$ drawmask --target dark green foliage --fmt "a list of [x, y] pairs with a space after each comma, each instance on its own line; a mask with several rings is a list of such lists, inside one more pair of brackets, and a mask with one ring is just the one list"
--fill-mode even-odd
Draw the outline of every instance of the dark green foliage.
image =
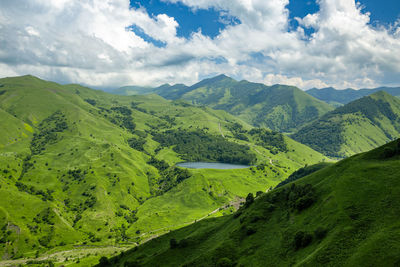
[[34, 133], [33, 138], [31, 142], [31, 151], [33, 155], [41, 153], [45, 148], [47, 144], [55, 143], [58, 137], [56, 133], [60, 133], [64, 131], [68, 128], [67, 122], [64, 115], [59, 111], [57, 111], [47, 118], [40, 123], [38, 127], [39, 133]]
[[115, 113], [110, 116], [106, 117], [114, 124], [126, 129], [127, 130], [132, 133], [134, 133], [136, 126], [132, 119], [132, 110], [124, 106], [120, 106], [116, 107], [112, 107], [111, 110]]
[[104, 256], [99, 259], [99, 264], [96, 266], [103, 267], [112, 266], [112, 265], [107, 257]]
[[43, 223], [49, 225], [54, 225], [55, 221], [54, 222], [56, 214], [50, 209], [52, 208], [46, 208], [36, 215], [33, 219], [34, 222], [38, 224]]
[[312, 241], [312, 235], [308, 233], [302, 232], [304, 231], [300, 231], [296, 233], [294, 237], [294, 246], [296, 250], [297, 250], [301, 248], [307, 247]]
[[67, 174], [68, 176], [69, 177], [76, 181], [83, 181], [85, 179], [85, 175], [88, 173], [85, 171], [80, 170], [82, 169], [75, 169], [73, 170], [68, 170]]
[[247, 131], [243, 129], [243, 127], [242, 125], [238, 123], [236, 123], [228, 125], [228, 129], [232, 132], [234, 137], [237, 139], [247, 141], [249, 141], [249, 139], [246, 135]]
[[319, 163], [310, 166], [306, 166], [297, 170], [291, 174], [288, 178], [278, 184], [275, 188], [277, 188], [289, 183], [297, 180], [308, 175], [333, 164], [329, 163]]
[[169, 241], [170, 247], [172, 249], [174, 249], [178, 247], [178, 243], [176, 239], [170, 239], [170, 243]]
[[132, 114], [131, 108], [130, 110], [129, 108], [122, 106], [118, 106], [120, 107], [111, 107], [111, 110], [118, 112], [123, 115], [126, 116], [131, 116]]
[[338, 156], [338, 152], [340, 149], [341, 145], [345, 140], [342, 134], [344, 128], [340, 120], [335, 120], [333, 121], [329, 120], [329, 115], [327, 115], [311, 124], [306, 126], [301, 129], [291, 137], [301, 143], [305, 144], [318, 151], [322, 152], [327, 155], [332, 157]]
[[268, 196], [273, 204], [280, 204], [293, 210], [301, 211], [311, 206], [316, 200], [316, 196], [315, 191], [311, 184], [297, 185], [293, 183], [289, 188], [289, 186]]
[[143, 108], [141, 108], [137, 105], [142, 104], [138, 102], [131, 102], [131, 108], [132, 108], [144, 113], [147, 113], [147, 110]]
[[229, 267], [234, 266], [233, 262], [228, 258], [224, 257], [225, 258], [222, 258], [218, 260], [216, 265], [219, 267]]
[[[6, 93], [8, 91], [4, 90], [1, 90], [0, 92], [0, 96]], [[0, 85], [0, 87], [1, 87], [1, 86]]]
[[252, 227], [248, 227], [247, 229], [246, 227], [246, 235], [249, 236], [254, 234], [258, 231], [256, 229]]
[[256, 144], [264, 147], [271, 151], [271, 153], [276, 154], [280, 152], [287, 152], [288, 150], [286, 143], [282, 134], [277, 132], [272, 131], [265, 129], [257, 128], [253, 128], [253, 129], [249, 131], [249, 133], [253, 138], [255, 140]]
[[198, 161], [221, 162], [225, 163], [248, 164], [254, 163], [256, 159], [255, 155], [250, 152], [248, 147], [227, 141], [222, 136], [214, 136], [206, 133], [202, 130], [198, 130], [190, 132], [174, 130], [168, 130], [162, 133], [154, 133], [153, 139], [158, 142], [164, 147], [174, 146], [173, 150], [182, 156], [182, 158], [189, 161]]
[[146, 142], [146, 140], [141, 138], [130, 138], [129, 140], [128, 138], [128, 143], [130, 147], [136, 150], [140, 151], [144, 151], [144, 145]]
[[41, 197], [43, 201], [53, 201], [54, 199], [53, 195], [51, 194], [55, 191], [53, 190], [48, 189], [44, 190], [39, 190], [33, 186], [32, 185], [28, 186], [23, 183], [19, 181], [18, 180], [15, 184], [19, 191], [27, 192], [28, 193], [32, 195], [40, 196]]
[[314, 235], [317, 240], [322, 240], [327, 234], [328, 230], [322, 227], [318, 227], [314, 232]]
[[254, 195], [251, 193], [249, 193], [246, 198], [245, 205], [247, 207], [251, 205], [254, 201]]
[[169, 168], [169, 164], [165, 161], [163, 160], [159, 160], [154, 157], [151, 157], [149, 161], [147, 163], [153, 166], [158, 169], [158, 170], [162, 172], [163, 171]]
[[92, 99], [84, 99], [84, 101], [85, 101], [91, 105], [94, 106], [96, 105], [96, 100]]

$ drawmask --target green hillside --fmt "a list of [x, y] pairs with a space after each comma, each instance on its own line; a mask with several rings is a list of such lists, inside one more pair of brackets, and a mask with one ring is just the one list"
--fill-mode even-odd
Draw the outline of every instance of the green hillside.
[[[41, 80], [32, 76], [0, 79], [0, 241], [0, 260], [11, 260], [11, 264], [27, 263], [26, 258], [46, 259], [49, 254], [59, 262], [85, 257], [78, 265], [87, 266], [93, 259], [98, 260], [101, 246], [105, 255], [135, 244], [209, 216], [218, 216], [232, 213], [236, 204], [250, 192], [264, 191], [274, 186], [300, 167], [326, 160], [323, 155], [281, 134], [267, 130], [254, 128], [223, 111], [217, 111], [204, 107], [196, 107], [181, 101], [170, 101], [156, 95], [132, 96], [114, 95], [76, 85], [62, 85]], [[187, 169], [176, 167], [176, 163], [186, 160], [214, 161], [232, 163], [246, 163], [254, 166], [246, 169], [236, 170]], [[89, 258], [84, 252], [91, 248], [99, 248]], [[62, 258], [55, 255], [60, 251], [64, 254]], [[229, 203], [233, 205], [221, 210]]]
[[323, 114], [333, 109], [333, 107], [309, 95], [296, 87], [281, 85], [267, 86], [263, 84], [253, 83], [246, 81], [237, 81], [224, 75], [221, 75], [216, 77], [204, 80], [196, 84], [189, 87], [182, 85], [160, 87], [153, 90], [153, 92], [167, 99], [183, 99], [191, 102], [196, 105], [205, 105], [218, 110], [224, 110], [234, 115], [252, 125], [259, 127], [266, 127], [273, 130], [284, 132], [291, 132], [303, 125], [311, 121], [316, 119]]
[[361, 89], [357, 90], [353, 89], [338, 90], [331, 87], [325, 88], [319, 89], [313, 88], [305, 92], [314, 97], [323, 101], [331, 104], [340, 106], [369, 95], [375, 93], [379, 91], [384, 91], [394, 96], [400, 97], [400, 87], [382, 87], [371, 89]]
[[368, 96], [364, 97], [328, 113], [319, 119], [304, 127], [297, 132], [292, 137], [300, 142], [309, 146], [329, 156], [344, 157], [369, 150], [384, 144], [398, 137], [400, 132], [400, 99], [381, 91]]
[[233, 215], [202, 221], [168, 234], [111, 259], [103, 258], [101, 266], [156, 266], [160, 264], [164, 266], [398, 266], [400, 262], [400, 223], [398, 219], [400, 210], [400, 182], [398, 173], [400, 172], [400, 140], [389, 144], [364, 154], [360, 154], [341, 161], [335, 165], [326, 167], [294, 182], [257, 197], [248, 196], [243, 207]]

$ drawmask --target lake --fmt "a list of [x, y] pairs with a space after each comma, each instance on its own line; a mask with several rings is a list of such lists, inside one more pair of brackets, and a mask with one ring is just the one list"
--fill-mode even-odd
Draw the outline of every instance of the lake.
[[242, 165], [233, 164], [221, 163], [201, 162], [180, 162], [182, 163], [177, 163], [176, 166], [187, 168], [198, 169], [242, 169], [251, 167], [252, 166]]

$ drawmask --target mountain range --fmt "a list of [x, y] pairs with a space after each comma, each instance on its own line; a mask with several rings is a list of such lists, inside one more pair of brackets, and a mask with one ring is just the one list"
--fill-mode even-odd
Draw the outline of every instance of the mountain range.
[[[131, 246], [203, 218], [231, 214], [235, 209], [235, 205], [250, 192], [265, 191], [279, 183], [301, 166], [328, 160], [325, 156], [277, 132], [253, 127], [224, 111], [191, 105], [181, 100], [168, 100], [156, 95], [126, 96], [114, 95], [73, 84], [65, 85], [45, 81], [29, 75], [25, 76], [0, 79], [0, 254], [1, 259], [15, 261], [22, 258], [46, 259], [51, 251], [68, 251], [64, 259], [77, 261], [87, 246], [103, 247], [102, 255], [115, 252], [115, 244]], [[220, 170], [208, 169], [185, 169], [174, 165], [183, 161], [207, 161], [250, 165], [245, 169]], [[87, 255], [78, 263], [85, 267], [98, 260], [100, 254]]]
[[382, 87], [370, 89], [358, 89], [360, 90], [350, 89], [338, 90], [331, 87], [319, 89], [314, 88], [306, 91], [307, 93], [316, 98], [333, 105], [338, 106], [343, 105], [360, 98], [380, 91], [384, 91], [394, 96], [400, 97], [400, 87]]
[[148, 91], [159, 95], [167, 99], [181, 99], [186, 100], [196, 105], [204, 105], [219, 110], [224, 110], [248, 123], [257, 127], [266, 127], [273, 130], [284, 132], [291, 132], [305, 124], [317, 118], [327, 112], [334, 109], [332, 106], [314, 98], [296, 87], [281, 85], [267, 86], [263, 84], [244, 81], [237, 81], [224, 75], [220, 75], [215, 77], [203, 80], [189, 87], [181, 84], [171, 86], [169, 85], [164, 85]]

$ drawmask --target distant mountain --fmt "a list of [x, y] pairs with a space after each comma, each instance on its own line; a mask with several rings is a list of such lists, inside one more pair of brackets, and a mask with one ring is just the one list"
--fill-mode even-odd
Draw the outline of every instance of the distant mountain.
[[154, 89], [153, 92], [167, 99], [181, 99], [189, 101], [196, 105], [205, 105], [215, 109], [224, 110], [257, 127], [265, 127], [275, 130], [285, 132], [290, 132], [311, 121], [316, 119], [323, 114], [333, 109], [333, 107], [319, 100], [312, 97], [296, 87], [281, 85], [267, 86], [263, 84], [244, 81], [239, 82], [231, 78], [224, 75], [220, 75], [215, 77], [203, 80], [189, 87], [184, 85], [166, 86]]
[[330, 156], [343, 157], [366, 151], [384, 144], [400, 136], [400, 99], [389, 94], [383, 91], [380, 91], [373, 94], [351, 102], [326, 114], [319, 119], [306, 126], [291, 136], [296, 140], [311, 147], [320, 152]]
[[400, 87], [381, 87], [373, 89], [362, 89], [358, 90], [352, 89], [339, 90], [329, 87], [330, 88], [317, 89], [315, 88], [305, 91], [309, 94], [316, 98], [331, 104], [338, 105], [343, 105], [360, 98], [374, 93], [380, 91], [384, 91], [394, 96], [400, 97]]
[[[131, 86], [123, 86], [125, 87], [121, 87], [112, 91], [111, 92], [111, 93], [119, 95], [124, 95], [128, 96], [133, 95], [144, 95], [153, 93], [153, 88], [151, 87], [132, 86]], [[170, 85], [165, 85], [168, 86]]]
[[400, 142], [398, 140], [375, 150], [346, 159], [332, 166], [325, 167], [289, 184], [259, 195], [254, 200], [254, 193], [248, 196], [244, 205], [232, 215], [202, 221], [159, 237], [129, 251], [109, 259], [103, 257], [103, 262], [117, 267], [130, 266], [158, 266], [161, 261], [163, 266], [394, 266], [400, 266], [400, 231], [399, 224], [400, 202]]

